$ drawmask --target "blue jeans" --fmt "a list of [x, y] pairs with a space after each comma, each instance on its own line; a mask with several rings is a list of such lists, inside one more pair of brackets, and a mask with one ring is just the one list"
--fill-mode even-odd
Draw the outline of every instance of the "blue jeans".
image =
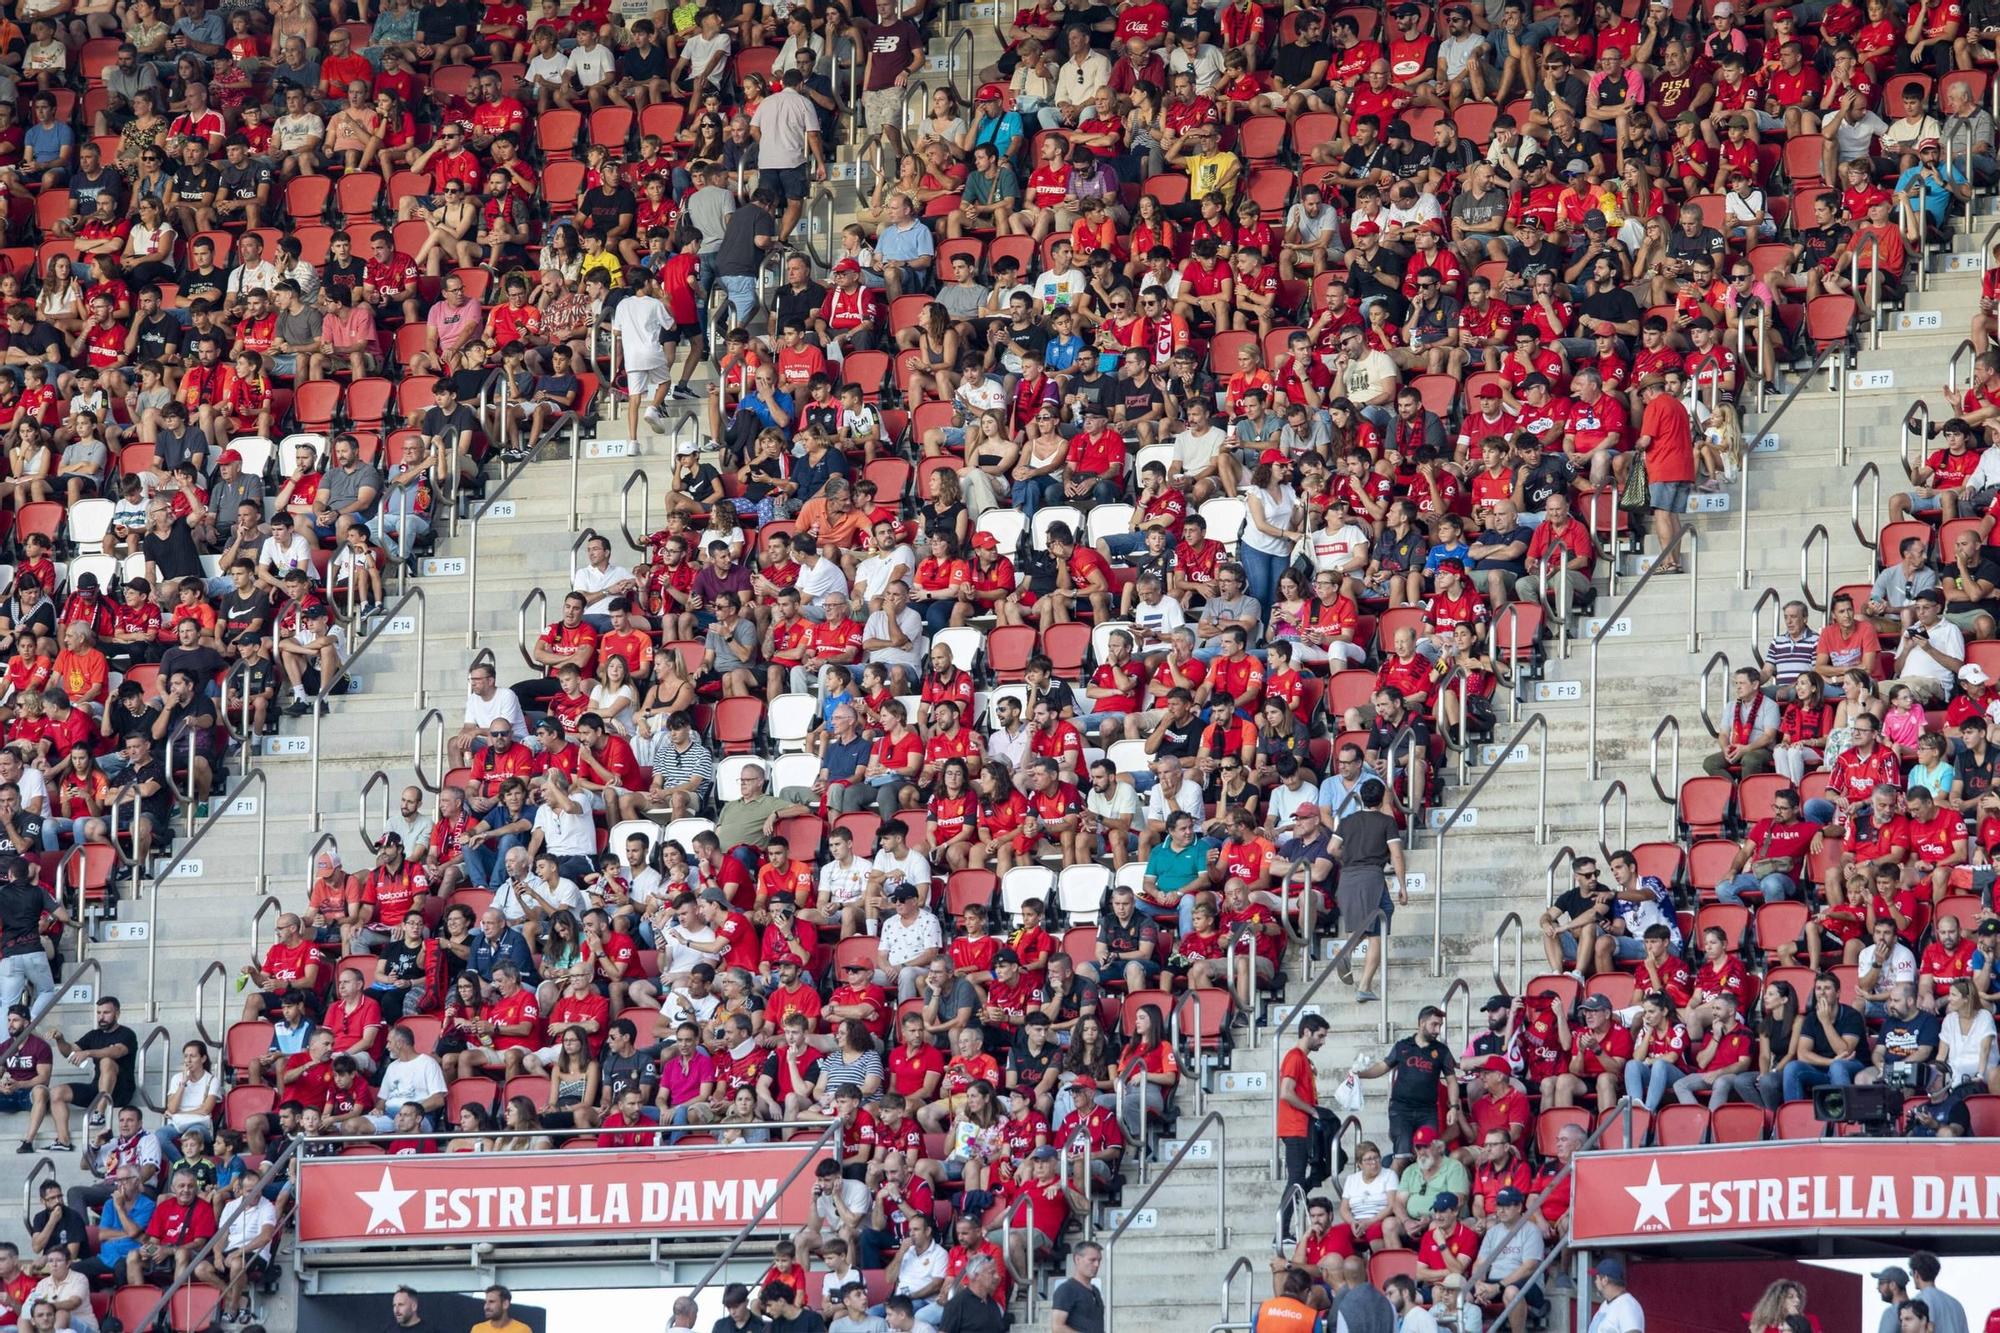
[[719, 275], [719, 283], [729, 299], [733, 327], [743, 327], [747, 325], [756, 305], [755, 275]]
[[506, 855], [513, 847], [526, 847], [528, 838], [519, 834], [509, 834], [494, 840], [483, 842], [466, 850], [464, 854], [464, 862], [467, 875], [474, 884], [487, 889], [494, 889], [503, 873]]
[[1795, 1060], [1785, 1066], [1783, 1073], [1783, 1089], [1785, 1100], [1799, 1100], [1807, 1097], [1812, 1089], [1823, 1086], [1848, 1086], [1852, 1084], [1854, 1076], [1865, 1067], [1861, 1061], [1843, 1058], [1824, 1068]]
[[1263, 551], [1244, 540], [1239, 546], [1239, 555], [1246, 572], [1248, 594], [1262, 606], [1270, 606], [1281, 574], [1291, 563], [1290, 554], [1276, 555]]
[[1021, 512], [1026, 520], [1032, 520], [1033, 516], [1046, 502], [1041, 477], [1012, 483], [1010, 494], [1013, 507]]
[[1140, 898], [1135, 904], [1136, 908], [1157, 923], [1172, 920], [1177, 921], [1179, 933], [1184, 936], [1193, 930], [1193, 910], [1198, 893], [1186, 892], [1181, 894], [1174, 906], [1161, 906]]
[[1624, 1067], [1624, 1076], [1627, 1095], [1635, 1101], [1642, 1102], [1647, 1112], [1656, 1111], [1681, 1071], [1673, 1064], [1663, 1061], [1645, 1061], [1629, 1060]]
[[1144, 549], [1146, 535], [1142, 532], [1125, 533], [1111, 534], [1102, 539], [1102, 544], [1114, 560], [1126, 557], [1137, 551]]
[[[1066, 476], [1058, 474], [1040, 479], [1042, 506], [1053, 506], [1071, 503], [1064, 489], [1067, 481]], [[1107, 504], [1120, 501], [1121, 491], [1117, 484], [1109, 480], [1101, 480], [1092, 485], [1088, 498], [1092, 504]]]
[[1759, 877], [1744, 872], [1720, 883], [1717, 888], [1718, 901], [1725, 904], [1742, 905], [1742, 893], [1760, 890], [1764, 902], [1778, 902], [1797, 895], [1797, 887], [1791, 877], [1776, 872]]
[[1802, 818], [1810, 822], [1824, 826], [1832, 823], [1836, 810], [1833, 803], [1823, 798], [1812, 798], [1805, 801], [1802, 808]]

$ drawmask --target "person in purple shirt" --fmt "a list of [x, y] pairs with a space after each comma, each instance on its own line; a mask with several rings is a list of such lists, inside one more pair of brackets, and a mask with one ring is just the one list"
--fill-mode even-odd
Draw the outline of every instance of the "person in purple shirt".
[[694, 607], [698, 629], [705, 631], [714, 620], [713, 603], [718, 593], [729, 592], [738, 594], [739, 602], [757, 622], [760, 636], [764, 628], [760, 618], [763, 608], [753, 603], [751, 577], [747, 566], [734, 562], [730, 546], [724, 541], [716, 540], [709, 543], [706, 549], [707, 562], [696, 575], [692, 590], [696, 600]]

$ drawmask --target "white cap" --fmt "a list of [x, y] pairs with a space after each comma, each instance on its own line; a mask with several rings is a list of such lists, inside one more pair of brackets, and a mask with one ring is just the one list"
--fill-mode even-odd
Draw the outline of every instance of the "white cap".
[[684, 440], [678, 446], [676, 452], [678, 456], [694, 456], [699, 454], [699, 445], [691, 440]]
[[1983, 668], [1975, 663], [1966, 663], [1960, 667], [1957, 674], [1959, 681], [1969, 685], [1983, 685], [1989, 683], [1990, 678]]

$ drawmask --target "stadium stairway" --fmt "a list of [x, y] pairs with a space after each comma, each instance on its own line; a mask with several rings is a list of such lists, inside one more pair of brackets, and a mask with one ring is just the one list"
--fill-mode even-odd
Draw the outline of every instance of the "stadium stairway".
[[[1322, 1090], [1361, 1055], [1381, 1052], [1384, 1017], [1393, 1037], [1407, 1034], [1418, 1005], [1437, 1002], [1462, 978], [1473, 1006], [1494, 986], [1495, 931], [1511, 912], [1531, 924], [1544, 902], [1550, 861], [1562, 846], [1597, 849], [1600, 809], [1607, 809], [1606, 849], [1670, 835], [1672, 812], [1651, 793], [1648, 739], [1668, 714], [1680, 722], [1682, 778], [1697, 773], [1711, 743], [1700, 721], [1700, 668], [1717, 651], [1736, 666], [1751, 660], [1752, 612], [1767, 585], [1789, 601], [1798, 591], [1800, 545], [1817, 525], [1830, 533], [1831, 582], [1822, 584], [1815, 552], [1810, 583], [1816, 600], [1872, 571], [1872, 554], [1856, 542], [1849, 512], [1856, 470], [1874, 463], [1888, 492], [1900, 488], [1899, 423], [1916, 395], [1940, 408], [1945, 367], [1977, 302], [1977, 271], [1933, 274], [1929, 292], [1910, 294], [1908, 310], [1938, 312], [1938, 328], [1883, 332], [1880, 349], [1859, 351], [1856, 367], [1891, 384], [1849, 388], [1842, 465], [1838, 397], [1816, 381], [1776, 421], [1776, 448], [1752, 456], [1746, 559], [1737, 560], [1737, 492], [1730, 512], [1692, 518], [1701, 542], [1695, 649], [1689, 650], [1689, 577], [1657, 577], [1640, 588], [1622, 615], [1631, 625], [1602, 639], [1597, 666], [1596, 775], [1589, 770], [1589, 644], [1573, 633], [1566, 659], [1551, 646], [1539, 690], [1528, 685], [1522, 714], [1547, 721], [1479, 792], [1451, 838], [1442, 886], [1435, 872], [1436, 833], [1416, 834], [1411, 868], [1423, 875], [1391, 938], [1384, 1006], [1357, 1006], [1350, 988], [1332, 979], [1314, 999], [1334, 1030], [1320, 1060]], [[388, 774], [390, 798], [413, 778], [412, 749], [431, 750], [432, 732], [412, 733], [414, 691], [455, 731], [463, 694], [468, 630], [495, 656], [503, 682], [535, 675], [516, 651], [523, 599], [563, 584], [562, 553], [584, 528], [619, 532], [622, 488], [636, 467], [664, 475], [668, 443], [651, 432], [621, 458], [600, 443], [579, 461], [578, 514], [572, 524], [563, 457], [532, 466], [509, 493], [513, 512], [480, 523], [478, 604], [467, 621], [469, 534], [443, 535], [424, 578], [422, 625], [378, 638], [357, 665], [358, 691], [338, 702], [320, 730], [316, 795], [310, 753], [295, 752], [311, 724], [287, 723], [288, 752], [261, 755], [257, 813], [226, 813], [189, 853], [198, 863], [121, 908], [118, 936], [90, 944], [92, 994], [120, 993], [140, 1034], [162, 1024], [174, 1042], [197, 1034], [198, 982], [217, 958], [232, 971], [249, 957], [262, 889], [294, 908], [304, 899], [314, 838], [331, 833], [351, 869], [369, 864], [357, 820], [363, 785], [377, 768]], [[1227, 1155], [1227, 1244], [1216, 1245], [1215, 1153], [1198, 1147], [1155, 1191], [1115, 1247], [1117, 1317], [1135, 1328], [1201, 1331], [1217, 1321], [1223, 1274], [1238, 1257], [1252, 1261], [1236, 1292], [1264, 1296], [1279, 1192], [1271, 1170], [1272, 1043], [1267, 1033], [1255, 1051], [1238, 1042], [1227, 1069], [1204, 1072]], [[216, 1039], [241, 1002], [232, 988], [211, 981], [205, 1023]], [[1361, 1118], [1364, 1137], [1385, 1132], [1382, 1085], [1372, 1085]], [[18, 1187], [35, 1158], [0, 1154], [0, 1191]], [[1953, 253], [1975, 256], [1989, 219], [1982, 213], [1975, 231], [1958, 230]], [[91, 1021], [81, 994], [56, 1011], [69, 1032]], [[1632, 586], [1627, 576], [1614, 596], [1600, 576], [1598, 610], [1609, 612]], [[836, 226], [852, 215], [853, 189], [836, 186]], [[1200, 1120], [1188, 1090], [1177, 1128], [1185, 1134]], [[1623, 782], [1631, 821], [1621, 827], [1618, 801], [1599, 802]], [[993, 40], [981, 21], [972, 57], [984, 64]], [[1526, 975], [1540, 971], [1537, 938], [1525, 939]], [[1432, 971], [1432, 918], [1440, 922], [1441, 976]], [[1442, 808], [1457, 807], [1464, 792], [1452, 770]], [[64, 1183], [79, 1179], [76, 1159], [54, 1158]], [[623, 422], [603, 421], [598, 441], [620, 441]], [[1461, 1000], [1453, 999], [1447, 1037], [1458, 1044]], [[1147, 1188], [1128, 1169], [1127, 1204]], [[1157, 1146], [1155, 1174], [1180, 1141]], [[174, 1048], [154, 1047], [153, 1078]], [[1295, 947], [1290, 996], [1303, 992]], [[1860, 527], [1872, 538], [1877, 523], [1864, 504]], [[270, 1311], [270, 1327], [287, 1327], [282, 1304]], [[139, 922], [156, 925], [151, 939], [132, 937]], [[1501, 982], [1514, 986], [1510, 944]], [[1025, 1328], [1047, 1325], [1040, 1303]], [[149, 957], [156, 1013], [147, 1012]], [[1771, 413], [1745, 421], [1752, 437]], [[1513, 729], [1503, 706], [1499, 740]], [[1109, 1212], [1099, 1234], [1124, 1218]]]

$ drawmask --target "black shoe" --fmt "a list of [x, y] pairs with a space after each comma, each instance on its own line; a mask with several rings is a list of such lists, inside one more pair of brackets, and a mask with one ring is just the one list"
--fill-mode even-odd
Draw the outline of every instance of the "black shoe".
[[26, 1141], [22, 1141], [15, 1150], [18, 1155], [31, 1155], [34, 1151], [32, 1144]]
[[47, 1151], [65, 1153], [70, 1153], [75, 1151], [73, 1143], [52, 1143], [49, 1147]]
[[309, 700], [301, 699], [295, 699], [288, 703], [280, 710], [285, 716], [296, 717], [305, 715], [311, 711], [312, 706]]

